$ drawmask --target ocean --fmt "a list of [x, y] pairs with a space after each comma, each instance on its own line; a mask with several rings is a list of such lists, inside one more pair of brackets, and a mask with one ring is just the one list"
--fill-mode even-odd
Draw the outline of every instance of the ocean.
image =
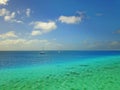
[[45, 51], [45, 54], [40, 54], [40, 51], [0, 51], [0, 90], [120, 90], [120, 51], [58, 51]]

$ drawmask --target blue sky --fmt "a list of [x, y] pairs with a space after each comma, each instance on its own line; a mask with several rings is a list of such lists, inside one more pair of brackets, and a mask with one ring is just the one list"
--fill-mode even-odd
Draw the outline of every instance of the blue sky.
[[86, 0], [31, 0], [27, 1], [23, 0], [0, 0], [0, 50], [42, 50], [40, 49], [44, 48], [47, 50], [101, 50], [119, 50], [120, 48], [120, 9], [119, 11], [120, 5], [120, 1], [118, 0]]

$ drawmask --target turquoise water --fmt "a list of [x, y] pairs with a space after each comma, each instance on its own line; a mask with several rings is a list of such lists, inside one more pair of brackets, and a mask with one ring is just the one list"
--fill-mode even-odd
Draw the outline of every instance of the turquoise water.
[[46, 55], [41, 55], [40, 52], [0, 52], [0, 90], [120, 90], [120, 52], [118, 51], [62, 51], [59, 53], [54, 51], [50, 52], [50, 51], [45, 54]]

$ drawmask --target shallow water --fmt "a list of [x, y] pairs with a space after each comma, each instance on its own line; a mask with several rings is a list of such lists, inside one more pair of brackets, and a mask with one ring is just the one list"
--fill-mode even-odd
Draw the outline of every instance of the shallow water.
[[[10, 62], [15, 64], [4, 65], [4, 67], [1, 67], [0, 72], [0, 90], [120, 90], [120, 56], [118, 52], [116, 55], [116, 52], [111, 54], [110, 52], [108, 53], [104, 52], [103, 54], [99, 52], [99, 54], [93, 54], [89, 55], [83, 54], [84, 57], [82, 57], [80, 53], [76, 52], [72, 52], [72, 57], [70, 52], [65, 52], [64, 51], [64, 55], [61, 51], [62, 54], [56, 56], [49, 55], [49, 59], [46, 60], [49, 60], [45, 63], [40, 63], [38, 64], [39, 61], [32, 63], [31, 63], [32, 58], [30, 61], [30, 62], [24, 63], [20, 63], [20, 58], [18, 59], [19, 63], [14, 61], [13, 63], [12, 61]], [[42, 57], [41, 61], [43, 59], [45, 60], [47, 56], [39, 56], [37, 57]], [[49, 62], [50, 58], [52, 58], [53, 59], [51, 63]], [[18, 54], [14, 56], [19, 56], [19, 54]], [[58, 60], [54, 60], [55, 59], [57, 59], [58, 57]], [[25, 57], [25, 52], [24, 55]], [[10, 56], [11, 57], [13, 54]], [[38, 60], [41, 58], [37, 59]], [[4, 60], [6, 59], [1, 59]]]

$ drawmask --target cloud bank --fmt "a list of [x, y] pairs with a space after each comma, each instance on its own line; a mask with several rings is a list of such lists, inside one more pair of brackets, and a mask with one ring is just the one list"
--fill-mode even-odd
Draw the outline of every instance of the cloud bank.
[[58, 43], [46, 40], [34, 39], [22, 39], [18, 38], [20, 39], [10, 39], [0, 40], [0, 50], [42, 50], [43, 48], [43, 47], [47, 50], [57, 50], [60, 48], [57, 48], [62, 46], [62, 45]]
[[4, 39], [7, 38], [14, 38], [18, 37], [15, 33], [14, 31], [9, 31], [9, 32], [2, 34], [0, 34], [0, 38]]

